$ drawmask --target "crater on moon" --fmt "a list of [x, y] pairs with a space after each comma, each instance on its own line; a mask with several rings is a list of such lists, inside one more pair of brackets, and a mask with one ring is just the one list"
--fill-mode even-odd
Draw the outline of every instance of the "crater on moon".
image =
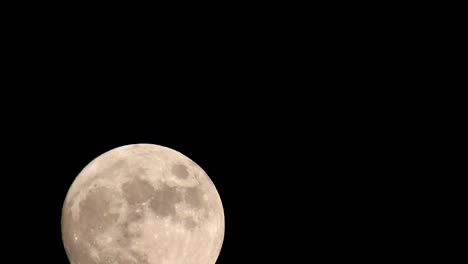
[[185, 166], [181, 164], [176, 164], [172, 167], [171, 171], [174, 175], [182, 179], [186, 179], [188, 177], [189, 173], [186, 166]]
[[80, 216], [79, 220], [84, 230], [93, 230], [98, 229], [100, 230], [111, 226], [115, 224], [119, 214], [111, 212], [111, 203], [115, 202], [113, 199], [112, 191], [110, 189], [103, 187], [99, 187], [91, 190], [87, 196], [85, 200], [80, 203]]
[[214, 264], [219, 254], [224, 236], [224, 214], [222, 204], [214, 185], [203, 170], [195, 163], [180, 153], [165, 147], [147, 144], [138, 144], [120, 147], [105, 153], [94, 160], [78, 175], [67, 194], [62, 212], [62, 235], [65, 248], [71, 264], [179, 264]]
[[203, 198], [202, 194], [199, 189], [199, 187], [194, 187], [190, 188], [186, 188], [185, 191], [185, 200], [188, 204], [197, 209], [201, 208], [203, 200]]
[[163, 217], [168, 216], [175, 215], [176, 211], [175, 210], [175, 204], [182, 200], [179, 193], [175, 187], [171, 187], [166, 185], [162, 185], [161, 189], [155, 191], [153, 196], [150, 202], [150, 207], [154, 212], [157, 216], [161, 216]]
[[126, 201], [131, 205], [132, 205], [145, 202], [149, 200], [152, 196], [152, 195], [155, 191], [154, 189], [148, 181], [142, 180], [137, 177], [127, 182], [122, 185], [122, 190], [124, 194]]

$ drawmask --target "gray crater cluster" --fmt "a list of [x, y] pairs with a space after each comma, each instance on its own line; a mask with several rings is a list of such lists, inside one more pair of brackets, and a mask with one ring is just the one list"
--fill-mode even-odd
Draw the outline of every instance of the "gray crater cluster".
[[[99, 186], [92, 186], [85, 199], [80, 202], [79, 206], [80, 210], [79, 223], [83, 232], [79, 236], [89, 242], [91, 245], [96, 247], [100, 246], [93, 240], [97, 233], [104, 232], [106, 227], [110, 227], [115, 226], [119, 234], [116, 243], [123, 248], [129, 247], [133, 240], [137, 239], [141, 236], [143, 231], [139, 230], [131, 230], [130, 224], [142, 221], [145, 216], [145, 206], [152, 210], [157, 217], [168, 218], [175, 223], [182, 223], [188, 230], [196, 228], [199, 224], [197, 220], [192, 217], [181, 218], [176, 212], [176, 204], [184, 202], [194, 210], [203, 210], [202, 206], [203, 198], [198, 187], [189, 187], [185, 188], [168, 186], [167, 184], [162, 184], [159, 189], [155, 189], [150, 183], [139, 175], [133, 175], [130, 180], [122, 184], [121, 189], [121, 194], [107, 187]], [[120, 223], [118, 212], [112, 212], [113, 201], [120, 200], [115, 197], [123, 194], [123, 199], [127, 204], [127, 217]], [[176, 176], [182, 179], [186, 179], [189, 175], [186, 166], [177, 164], [172, 167], [171, 172]], [[147, 255], [131, 250], [129, 251], [138, 262], [137, 263], [147, 264]], [[110, 263], [119, 263], [117, 259], [125, 259], [114, 255], [100, 256], [100, 260], [106, 260]], [[122, 167], [123, 162], [117, 162], [113, 167], [114, 170]], [[90, 258], [87, 263], [94, 263]], [[127, 260], [121, 263], [129, 263]]]

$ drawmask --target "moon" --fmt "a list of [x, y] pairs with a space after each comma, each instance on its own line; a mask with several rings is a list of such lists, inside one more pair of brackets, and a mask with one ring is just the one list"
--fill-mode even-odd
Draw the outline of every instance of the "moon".
[[218, 258], [224, 238], [224, 211], [220, 197], [213, 183], [203, 169], [190, 159], [179, 152], [166, 147], [150, 144], [134, 144], [115, 148], [101, 155], [88, 164], [75, 179], [67, 193], [62, 210], [61, 228], [64, 247], [71, 264], [214, 264]]

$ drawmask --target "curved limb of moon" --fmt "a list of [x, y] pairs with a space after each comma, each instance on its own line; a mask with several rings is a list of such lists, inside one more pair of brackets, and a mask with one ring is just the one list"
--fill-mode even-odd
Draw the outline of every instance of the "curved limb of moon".
[[224, 236], [224, 215], [221, 201], [214, 185], [204, 171], [192, 161], [180, 153], [171, 149], [155, 145], [145, 144], [137, 144], [120, 147], [105, 153], [94, 160], [78, 175], [67, 194], [62, 212], [62, 232], [65, 249], [72, 264], [101, 264], [105, 263], [126, 264], [154, 264], [159, 263], [214, 264], [220, 252]]

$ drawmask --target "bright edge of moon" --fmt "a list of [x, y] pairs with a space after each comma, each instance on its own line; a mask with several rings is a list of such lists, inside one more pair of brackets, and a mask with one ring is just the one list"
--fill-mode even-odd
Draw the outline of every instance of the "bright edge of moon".
[[101, 155], [88, 164], [75, 179], [67, 193], [63, 207], [61, 225], [63, 242], [69, 261], [73, 264], [214, 264], [219, 256], [224, 238], [225, 220], [221, 199], [213, 183], [201, 167], [181, 153], [166, 147], [150, 144], [135, 144], [115, 148]]

